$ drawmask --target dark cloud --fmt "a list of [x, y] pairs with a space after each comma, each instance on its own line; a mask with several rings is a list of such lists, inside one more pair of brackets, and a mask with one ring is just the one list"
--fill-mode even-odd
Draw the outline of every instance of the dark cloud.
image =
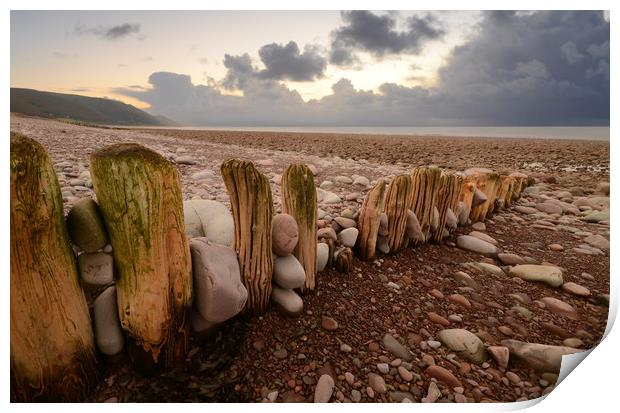
[[285, 45], [281, 45], [274, 43], [263, 46], [259, 51], [260, 58], [266, 68], [258, 73], [259, 77], [267, 79], [287, 80], [296, 81], [309, 81], [322, 77], [326, 68], [327, 62], [319, 53], [317, 47], [307, 45], [302, 54], [296, 42], [291, 41]]
[[[118, 25], [106, 26], [99, 25], [95, 27], [89, 27], [82, 25], [77, 25], [74, 29], [74, 33], [77, 35], [93, 35], [108, 40], [115, 40], [135, 35], [139, 35], [141, 27], [140, 24], [123, 23]], [[139, 36], [141, 40], [144, 36]]]
[[352, 65], [358, 61], [355, 51], [364, 51], [379, 57], [392, 54], [416, 54], [420, 52], [426, 41], [436, 39], [442, 36], [445, 32], [439, 25], [435, 17], [429, 14], [423, 17], [413, 16], [407, 18], [404, 30], [397, 30], [397, 14], [377, 15], [369, 11], [359, 10], [355, 11], [341, 12], [344, 25], [335, 30], [330, 34], [331, 40], [330, 63], [338, 65]]
[[[439, 72], [437, 85], [433, 88], [411, 87], [386, 82], [375, 92], [356, 89], [348, 79], [341, 79], [333, 85], [331, 95], [304, 103], [298, 93], [276, 80], [260, 76], [249, 55], [234, 56], [226, 55], [224, 64], [228, 71], [223, 80], [202, 85], [193, 84], [189, 76], [162, 72], [152, 74], [149, 80], [151, 88], [147, 90], [120, 89], [115, 92], [134, 97], [150, 104], [152, 113], [164, 115], [188, 125], [228, 125], [281, 126], [304, 125], [354, 126], [515, 126], [608, 125], [610, 112], [609, 49], [609, 24], [600, 12], [578, 11], [543, 11], [532, 13], [497, 12], [485, 14], [468, 42], [455, 48]], [[221, 92], [220, 87], [242, 90], [242, 96], [231, 96]], [[572, 64], [567, 61], [567, 53], [571, 56]]]

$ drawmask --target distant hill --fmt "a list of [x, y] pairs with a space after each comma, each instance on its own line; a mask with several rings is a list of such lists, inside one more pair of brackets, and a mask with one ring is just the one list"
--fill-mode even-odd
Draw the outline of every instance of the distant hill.
[[11, 98], [10, 111], [32, 116], [66, 119], [97, 124], [116, 125], [136, 125], [159, 126], [168, 125], [174, 123], [163, 117], [156, 117], [131, 105], [119, 101], [102, 98], [96, 98], [78, 95], [39, 91], [31, 89], [17, 88], [10, 88], [10, 94]]

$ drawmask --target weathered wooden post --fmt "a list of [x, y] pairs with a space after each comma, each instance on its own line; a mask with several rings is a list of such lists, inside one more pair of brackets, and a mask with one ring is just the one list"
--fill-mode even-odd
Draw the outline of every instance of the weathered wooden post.
[[471, 221], [475, 222], [483, 220], [493, 211], [497, 191], [499, 184], [499, 175], [491, 170], [484, 168], [470, 168], [464, 172], [467, 175], [473, 176], [476, 183], [476, 188], [485, 194], [486, 200], [479, 205], [472, 207], [470, 214]]
[[245, 311], [252, 312], [263, 312], [267, 307], [271, 295], [273, 263], [272, 258], [272, 220], [274, 212], [271, 189], [268, 180], [264, 174], [260, 173], [250, 161], [232, 159], [224, 162], [221, 167], [221, 171], [230, 199], [234, 225], [234, 248], [237, 252], [241, 271], [241, 278], [248, 292], [248, 298], [246, 304]]
[[74, 255], [70, 247], [68, 235], [64, 220], [62, 198], [58, 181], [51, 162], [44, 148], [34, 140], [11, 132], [10, 163], [10, 350], [11, 374], [11, 401], [52, 401], [56, 402], [81, 401], [95, 384], [97, 374], [94, 338], [86, 300], [78, 282], [78, 274]]
[[473, 199], [476, 189], [476, 176], [463, 174], [463, 178], [461, 188], [459, 195], [459, 201], [462, 205], [463, 210], [459, 210], [458, 216], [460, 225], [465, 225], [471, 211]]
[[312, 290], [315, 288], [316, 268], [317, 230], [316, 224], [317, 216], [317, 200], [313, 174], [306, 165], [293, 164], [288, 167], [282, 176], [281, 186], [282, 212], [290, 215], [297, 221], [299, 233], [299, 239], [293, 253], [304, 268], [306, 275], [305, 285], [302, 289]]
[[385, 198], [385, 211], [388, 217], [388, 245], [391, 252], [396, 252], [405, 246], [407, 242], [406, 234], [407, 216], [407, 212], [410, 208], [413, 195], [413, 189], [412, 180], [410, 175], [398, 175], [389, 184]]
[[376, 246], [380, 223], [380, 218], [381, 214], [384, 209], [387, 184], [384, 179], [379, 179], [372, 189], [368, 192], [360, 210], [358, 221], [358, 225], [359, 233], [357, 246], [356, 246], [358, 254], [361, 259], [366, 261], [374, 259], [376, 252]]
[[518, 172], [514, 172], [509, 175], [515, 179], [515, 183], [512, 197], [511, 202], [519, 198], [523, 189], [527, 188], [528, 182], [528, 176], [522, 173]]
[[435, 166], [430, 166], [426, 167], [419, 167], [412, 169], [411, 176], [413, 183], [413, 200], [411, 208], [418, 220], [423, 234], [426, 240], [428, 240], [431, 232], [431, 223], [433, 210], [436, 206], [441, 173], [441, 170]]
[[157, 153], [137, 144], [117, 144], [102, 149], [91, 154], [91, 174], [96, 194], [111, 241], [117, 273], [117, 301], [121, 326], [128, 336], [130, 355], [139, 369], [148, 372], [161, 368], [168, 368], [184, 362], [190, 333], [189, 311], [192, 303], [192, 288], [191, 261], [187, 239], [185, 235], [181, 186], [178, 171], [170, 162]]
[[499, 181], [496, 198], [496, 207], [503, 208], [510, 205], [512, 199], [512, 195], [516, 179], [507, 174], [500, 174]]
[[444, 228], [445, 228], [449, 209], [453, 214], [457, 207], [459, 195], [461, 190], [463, 177], [461, 175], [453, 172], [442, 171], [438, 188], [437, 207], [439, 214], [439, 220], [438, 225], [431, 235], [431, 240], [434, 242], [439, 242], [443, 237]]

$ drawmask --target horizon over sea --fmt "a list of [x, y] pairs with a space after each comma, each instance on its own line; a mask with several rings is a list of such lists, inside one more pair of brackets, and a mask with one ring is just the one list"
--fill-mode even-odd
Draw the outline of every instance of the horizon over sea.
[[184, 130], [210, 130], [272, 132], [314, 133], [366, 134], [389, 135], [441, 136], [452, 137], [516, 138], [545, 139], [560, 139], [583, 140], [610, 141], [610, 127], [582, 127], [578, 126], [566, 127], [499, 127], [495, 126], [475, 127], [390, 127], [381, 126], [375, 127], [357, 126], [203, 126], [142, 126], [136, 128]]

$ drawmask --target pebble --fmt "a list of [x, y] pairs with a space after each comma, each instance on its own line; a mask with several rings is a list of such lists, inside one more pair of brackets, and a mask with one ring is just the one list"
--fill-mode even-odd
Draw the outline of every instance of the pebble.
[[282, 348], [273, 352], [273, 355], [278, 359], [284, 359], [287, 357], [288, 353], [286, 349]]
[[591, 293], [589, 289], [573, 282], [567, 282], [562, 285], [562, 288], [564, 291], [577, 296], [583, 297], [587, 297], [591, 295]]
[[347, 228], [338, 233], [337, 239], [343, 246], [351, 248], [355, 246], [359, 232], [358, 228]]
[[425, 370], [425, 374], [431, 377], [443, 382], [452, 388], [462, 386], [461, 382], [448, 370], [440, 366], [436, 365], [432, 365]]
[[563, 301], [553, 297], [543, 297], [540, 301], [544, 303], [547, 309], [551, 311], [556, 314], [564, 316], [572, 320], [577, 320], [580, 318], [575, 308], [569, 304]]
[[369, 373], [368, 376], [369, 384], [371, 388], [375, 391], [380, 394], [386, 393], [387, 391], [387, 387], [385, 382], [383, 378], [377, 374], [373, 373]]
[[493, 256], [497, 254], [498, 250], [496, 246], [488, 242], [476, 237], [469, 235], [462, 235], [457, 238], [456, 243], [458, 247], [465, 250], [475, 252], [487, 256]]
[[509, 360], [509, 351], [507, 347], [501, 346], [490, 346], [486, 349], [496, 362], [498, 366], [503, 368], [507, 368]]
[[434, 323], [439, 324], [444, 326], [448, 326], [451, 324], [448, 320], [434, 312], [428, 312], [427, 315], [429, 319], [430, 320]]
[[408, 361], [413, 360], [413, 357], [409, 350], [398, 341], [394, 337], [389, 334], [385, 334], [382, 341], [385, 348], [389, 351], [395, 356], [403, 360]]
[[404, 381], [409, 382], [413, 380], [413, 374], [402, 366], [399, 366], [397, 369], [400, 376]]
[[343, 343], [342, 345], [341, 343], [340, 349], [342, 352], [349, 353], [352, 351], [352, 347], [348, 345]]
[[325, 330], [330, 331], [334, 331], [338, 329], [338, 322], [334, 319], [330, 317], [326, 316], [322, 316], [321, 321], [321, 325]]
[[359, 403], [361, 400], [361, 392], [358, 390], [355, 389], [351, 391], [351, 400], [356, 403]]
[[389, 372], [390, 368], [388, 364], [386, 363], [379, 363], [377, 364], [377, 368], [382, 374], [386, 374]]
[[316, 386], [314, 396], [314, 403], [326, 403], [330, 400], [333, 393], [334, 388], [335, 384], [334, 380], [331, 376], [327, 374], [323, 374], [319, 379]]

